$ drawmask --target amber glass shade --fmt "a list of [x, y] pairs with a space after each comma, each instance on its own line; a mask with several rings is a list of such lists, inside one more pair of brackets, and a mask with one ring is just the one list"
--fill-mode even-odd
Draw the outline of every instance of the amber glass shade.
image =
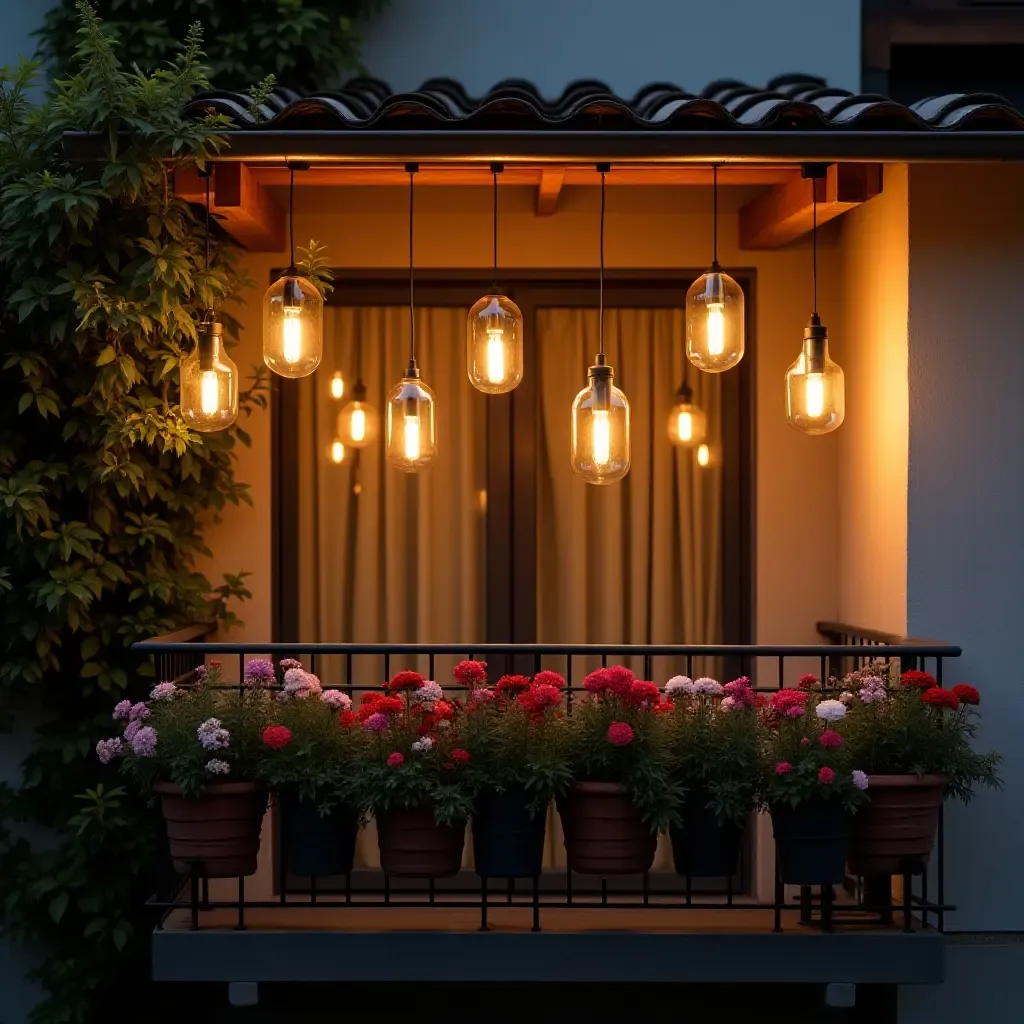
[[319, 291], [309, 280], [292, 273], [287, 273], [271, 285], [264, 297], [264, 323], [263, 340], [264, 360], [267, 366], [278, 375], [290, 378], [300, 378], [313, 373], [321, 362], [323, 345], [323, 301]]
[[579, 392], [572, 406], [571, 427], [571, 459], [573, 471], [586, 482], [598, 485], [614, 483], [626, 475], [630, 466], [630, 409], [625, 394], [613, 384], [614, 376], [611, 368], [602, 364], [590, 367], [588, 386]]
[[386, 427], [386, 458], [390, 465], [404, 472], [412, 473], [430, 467], [436, 455], [435, 397], [431, 389], [420, 380], [417, 372], [407, 371], [406, 376], [393, 388], [388, 397]]
[[686, 305], [687, 356], [692, 364], [707, 372], [722, 372], [738, 364], [744, 353], [744, 299], [742, 290], [736, 281], [713, 265], [711, 270], [697, 279], [687, 292]]
[[786, 372], [786, 397], [787, 419], [792, 427], [809, 434], [824, 434], [837, 429], [843, 422], [845, 415], [845, 383], [843, 369], [829, 357], [827, 331], [813, 315], [811, 324], [806, 328], [802, 351]]
[[515, 388], [523, 377], [523, 318], [518, 306], [505, 295], [490, 294], [480, 299], [470, 310], [467, 320], [467, 370], [470, 381], [479, 391], [490, 394], [505, 393]]
[[226, 428], [235, 421], [238, 411], [238, 372], [235, 364], [228, 356], [223, 347], [223, 327], [218, 322], [206, 322], [198, 326], [198, 341], [195, 351], [183, 362], [180, 373], [181, 389], [180, 403], [183, 417], [192, 429], [202, 432], [215, 432]]

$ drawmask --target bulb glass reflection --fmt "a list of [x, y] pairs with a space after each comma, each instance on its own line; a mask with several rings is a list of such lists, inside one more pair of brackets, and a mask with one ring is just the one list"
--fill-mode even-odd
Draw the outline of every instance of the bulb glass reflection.
[[345, 447], [342, 441], [336, 438], [331, 443], [329, 447], [328, 454], [330, 461], [335, 464], [341, 464], [345, 458]]
[[787, 421], [795, 428], [811, 435], [831, 432], [841, 425], [845, 416], [845, 379], [843, 370], [830, 358], [826, 328], [820, 325], [815, 315], [805, 331], [802, 351], [786, 372]]
[[345, 384], [344, 379], [340, 371], [334, 373], [331, 379], [330, 386], [331, 397], [336, 400], [340, 400], [344, 396], [345, 388]]
[[742, 290], [735, 280], [723, 272], [715, 265], [689, 288], [686, 298], [687, 356], [694, 365], [707, 372], [721, 372], [735, 366], [742, 358], [745, 350], [744, 327], [744, 299]]
[[698, 465], [702, 468], [708, 467], [710, 463], [710, 450], [708, 444], [700, 444], [697, 450], [696, 457]]
[[628, 473], [630, 462], [630, 409], [625, 394], [614, 385], [613, 373], [610, 367], [600, 364], [590, 368], [588, 386], [579, 392], [573, 404], [571, 422], [571, 458], [573, 471], [586, 482], [599, 485], [609, 484], [621, 479]]
[[436, 456], [435, 398], [432, 390], [419, 379], [418, 372], [410, 368], [406, 375], [391, 391], [387, 404], [386, 458], [393, 467], [405, 472], [417, 472], [430, 466]]
[[322, 357], [323, 317], [323, 300], [314, 283], [296, 274], [293, 267], [290, 271], [273, 283], [264, 296], [264, 361], [271, 370], [281, 376], [292, 378], [304, 377], [315, 371]]
[[692, 401], [692, 393], [688, 387], [682, 387], [677, 394], [676, 400], [670, 411], [668, 419], [668, 432], [670, 441], [675, 445], [682, 447], [691, 447], [701, 444], [706, 434], [706, 413]]
[[337, 419], [337, 434], [346, 445], [355, 448], [365, 447], [377, 439], [379, 424], [379, 417], [377, 411], [365, 401], [367, 391], [361, 382], [357, 382], [353, 392], [353, 400], [342, 407]]
[[223, 329], [221, 323], [207, 322], [198, 325], [198, 342], [195, 351], [183, 362], [180, 375], [181, 387], [181, 411], [184, 419], [191, 428], [200, 432], [216, 432], [229, 426], [236, 420], [238, 409], [238, 375], [236, 365], [227, 355], [223, 347]]
[[471, 308], [467, 320], [467, 372], [473, 386], [484, 393], [493, 394], [507, 393], [517, 386], [523, 375], [523, 321], [521, 312], [516, 304], [505, 295], [490, 294], [482, 298]]

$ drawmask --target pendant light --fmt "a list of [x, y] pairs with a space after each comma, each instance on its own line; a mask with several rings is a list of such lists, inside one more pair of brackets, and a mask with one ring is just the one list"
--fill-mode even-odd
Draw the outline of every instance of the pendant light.
[[[183, 362], [180, 373], [180, 406], [183, 417], [190, 428], [200, 432], [213, 432], [225, 429], [236, 420], [238, 412], [238, 369], [223, 347], [223, 325], [217, 321], [213, 309], [208, 309], [197, 327], [197, 345], [192, 354]], [[210, 187], [212, 167], [206, 166], [204, 175], [206, 179], [205, 242], [205, 272], [210, 270]]]
[[408, 366], [402, 379], [391, 391], [388, 397], [386, 433], [386, 458], [392, 466], [405, 472], [417, 472], [430, 466], [436, 455], [435, 399], [433, 391], [421, 381], [415, 354], [416, 337], [415, 326], [414, 260], [414, 178], [419, 165], [411, 163], [405, 166], [409, 177], [409, 271], [410, 353]]
[[706, 372], [722, 372], [738, 364], [744, 355], [744, 299], [742, 290], [734, 279], [722, 271], [717, 258], [718, 216], [718, 165], [713, 167], [713, 260], [709, 271], [697, 279], [688, 290], [686, 299], [687, 355], [691, 363]]
[[313, 373], [321, 362], [323, 342], [323, 299], [317, 287], [306, 278], [299, 275], [295, 262], [294, 221], [294, 178], [296, 169], [305, 169], [307, 165], [289, 163], [289, 235], [290, 263], [283, 275], [271, 285], [264, 297], [263, 340], [264, 363], [276, 374], [289, 378], [301, 378]]
[[477, 301], [469, 312], [467, 322], [467, 370], [470, 381], [477, 390], [489, 394], [499, 394], [509, 392], [517, 386], [523, 375], [523, 319], [519, 307], [508, 297], [500, 293], [497, 282], [498, 270], [498, 176], [503, 170], [503, 165], [496, 163], [491, 165], [493, 186], [493, 280], [491, 292]]
[[344, 462], [346, 455], [345, 445], [339, 437], [335, 437], [328, 447], [327, 454], [328, 459], [335, 465], [339, 465]]
[[706, 434], [706, 414], [693, 400], [693, 392], [686, 381], [684, 372], [684, 379], [677, 391], [675, 401], [670, 411], [668, 421], [668, 430], [670, 441], [677, 446], [688, 448], [701, 444]]
[[356, 336], [356, 382], [352, 390], [352, 400], [344, 406], [339, 413], [337, 421], [337, 433], [339, 438], [345, 445], [356, 449], [365, 447], [377, 439], [379, 417], [377, 411], [366, 402], [367, 390], [362, 378], [362, 332], [357, 329]]
[[696, 460], [699, 467], [706, 468], [710, 465], [711, 460], [709, 447], [705, 442], [699, 445], [696, 454]]
[[329, 384], [331, 398], [335, 400], [342, 400], [345, 390], [345, 383], [343, 375], [340, 371], [336, 371], [332, 376]]
[[599, 266], [599, 344], [595, 364], [588, 370], [588, 385], [577, 395], [572, 407], [571, 426], [571, 459], [573, 471], [587, 483], [602, 485], [618, 481], [626, 475], [630, 466], [630, 407], [624, 393], [614, 385], [614, 369], [606, 363], [604, 348], [604, 238], [605, 216], [605, 177], [610, 168], [608, 164], [597, 164], [601, 179]]
[[803, 432], [814, 435], [831, 432], [841, 425], [845, 416], [845, 390], [844, 371], [829, 357], [827, 329], [820, 321], [817, 310], [817, 194], [815, 180], [824, 176], [825, 168], [818, 165], [805, 167], [804, 176], [811, 179], [812, 191], [812, 259], [813, 311], [804, 332], [802, 351], [786, 372], [786, 397], [787, 419], [790, 425]]

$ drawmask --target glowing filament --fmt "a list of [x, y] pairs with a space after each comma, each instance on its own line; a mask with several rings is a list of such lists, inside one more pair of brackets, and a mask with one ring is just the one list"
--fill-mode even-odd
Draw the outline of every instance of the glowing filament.
[[219, 384], [217, 371], [202, 371], [201, 378], [201, 409], [203, 414], [214, 415], [219, 411]]
[[592, 447], [594, 463], [599, 466], [605, 466], [610, 462], [611, 434], [611, 427], [609, 414], [608, 410], [594, 410], [592, 420]]
[[335, 439], [332, 443], [330, 451], [330, 458], [335, 464], [339, 464], [344, 460], [345, 454], [344, 444], [339, 440]]
[[487, 352], [486, 356], [487, 376], [488, 381], [493, 384], [500, 383], [505, 379], [506, 370], [504, 331], [499, 328], [487, 330]]
[[811, 373], [806, 376], [805, 391], [805, 404], [807, 416], [812, 419], [818, 419], [822, 417], [824, 410], [824, 376], [819, 373]]
[[681, 442], [688, 442], [693, 440], [693, 422], [691, 413], [688, 411], [680, 411], [678, 415], [677, 426], [677, 433], [678, 437]]
[[404, 447], [406, 461], [417, 461], [420, 457], [420, 420], [418, 415], [406, 415], [404, 419]]
[[293, 364], [299, 361], [302, 356], [302, 330], [301, 309], [284, 306], [283, 338], [283, 357], [286, 363]]
[[697, 462], [702, 467], [708, 467], [710, 460], [710, 452], [707, 444], [702, 444], [698, 447], [697, 454]]
[[344, 380], [340, 372], [333, 375], [330, 386], [332, 398], [337, 400], [342, 398], [344, 393]]
[[725, 326], [724, 303], [707, 303], [707, 351], [709, 356], [720, 356], [724, 352], [725, 344]]
[[350, 433], [352, 442], [358, 442], [364, 440], [366, 432], [366, 415], [364, 410], [360, 409], [353, 409], [350, 422]]

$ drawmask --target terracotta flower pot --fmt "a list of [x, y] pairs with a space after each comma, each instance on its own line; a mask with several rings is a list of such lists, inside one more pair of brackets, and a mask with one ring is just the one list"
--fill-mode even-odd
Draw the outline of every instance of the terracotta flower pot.
[[837, 800], [815, 799], [794, 808], [784, 804], [772, 806], [771, 815], [782, 881], [787, 884], [806, 885], [840, 884], [844, 879], [850, 832], [850, 815]]
[[524, 789], [513, 789], [502, 792], [490, 791], [481, 794], [473, 814], [472, 825], [475, 870], [480, 876], [506, 878], [535, 876], [541, 872], [546, 824], [546, 814], [543, 810], [532, 817], [530, 813], [531, 795]]
[[433, 809], [426, 805], [411, 808], [395, 807], [376, 815], [378, 841], [381, 867], [386, 873], [397, 877], [434, 878], [456, 875], [460, 870], [465, 836], [465, 823], [440, 825], [435, 820]]
[[849, 864], [851, 871], [864, 876], [902, 874], [905, 870], [917, 871], [927, 862], [934, 844], [940, 811], [948, 778], [940, 774], [912, 775], [873, 775], [868, 777], [868, 803], [860, 808], [854, 819]]
[[251, 781], [208, 784], [198, 795], [184, 795], [179, 787], [171, 783], [157, 783], [154, 791], [159, 795], [175, 871], [187, 875], [195, 864], [206, 878], [243, 876], [255, 873], [263, 818], [267, 803], [267, 792], [263, 786]]
[[633, 806], [625, 787], [620, 783], [576, 782], [560, 806], [568, 867], [574, 871], [602, 876], [641, 873], [649, 870], [653, 863], [657, 838]]

